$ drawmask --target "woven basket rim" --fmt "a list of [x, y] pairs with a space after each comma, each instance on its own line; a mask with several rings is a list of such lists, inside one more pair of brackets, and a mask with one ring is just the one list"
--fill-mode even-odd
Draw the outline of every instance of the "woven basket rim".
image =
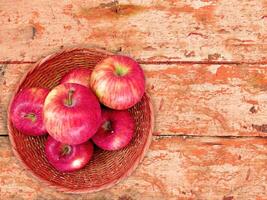
[[65, 53], [69, 53], [73, 51], [87, 51], [100, 53], [108, 55], [114, 55], [114, 54], [105, 50], [98, 48], [67, 48], [60, 51], [51, 54], [41, 59], [31, 66], [24, 74], [18, 83], [15, 89], [9, 102], [7, 116], [7, 124], [9, 139], [11, 144], [12, 150], [15, 156], [19, 161], [20, 165], [21, 165], [27, 170], [27, 174], [35, 178], [40, 182], [50, 187], [62, 192], [71, 193], [91, 193], [110, 188], [111, 187], [117, 184], [124, 179], [134, 172], [135, 170], [144, 158], [147, 152], [152, 141], [152, 135], [154, 127], [154, 115], [153, 106], [151, 102], [151, 98], [146, 91], [144, 95], [148, 98], [148, 103], [150, 111], [150, 122], [151, 120], [148, 136], [144, 146], [141, 153], [138, 158], [134, 162], [131, 168], [124, 172], [121, 177], [103, 185], [91, 188], [77, 189], [73, 189], [58, 185], [55, 184], [45, 179], [30, 169], [24, 162], [17, 150], [14, 138], [12, 134], [10, 134], [12, 125], [10, 117], [11, 107], [12, 102], [13, 102], [16, 95], [19, 92], [21, 84], [24, 82], [27, 77], [27, 75], [40, 65], [53, 58], [60, 55]]

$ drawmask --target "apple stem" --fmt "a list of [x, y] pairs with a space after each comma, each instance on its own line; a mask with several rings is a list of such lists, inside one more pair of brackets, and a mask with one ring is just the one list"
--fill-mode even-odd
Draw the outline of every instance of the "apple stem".
[[120, 66], [116, 66], [115, 68], [115, 72], [117, 76], [123, 76], [127, 74], [129, 70], [128, 69], [127, 67]]
[[69, 90], [68, 95], [67, 105], [70, 106], [72, 106], [73, 103], [72, 98], [74, 91], [75, 90]]
[[66, 144], [62, 146], [61, 149], [60, 153], [61, 157], [66, 155], [70, 153], [71, 151], [71, 146]]
[[112, 126], [110, 121], [106, 121], [102, 126], [104, 130], [108, 131], [112, 131]]
[[24, 117], [25, 118], [26, 118], [32, 121], [33, 122], [35, 122], [37, 118], [36, 119], [36, 115], [32, 113], [27, 113], [29, 114], [25, 114]]

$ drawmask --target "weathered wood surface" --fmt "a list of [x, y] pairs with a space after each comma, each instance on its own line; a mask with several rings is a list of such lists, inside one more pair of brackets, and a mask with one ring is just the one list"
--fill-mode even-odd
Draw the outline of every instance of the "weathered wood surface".
[[[147, 81], [147, 89], [151, 96], [155, 111], [155, 135], [191, 135], [226, 136], [267, 136], [267, 65], [223, 65], [219, 64], [215, 65], [207, 64], [164, 64], [160, 65], [148, 64], [143, 64]], [[6, 109], [13, 91], [18, 81], [31, 65], [27, 64], [9, 64], [7, 65], [1, 65], [1, 101], [0, 134], [7, 134], [6, 127]]]
[[190, 138], [184, 139], [180, 137], [154, 137], [150, 150], [143, 162], [133, 174], [129, 178], [112, 188], [98, 193], [78, 195], [64, 194], [48, 188], [27, 174], [25, 170], [18, 164], [9, 147], [9, 142], [7, 137], [0, 137], [0, 186], [1, 198], [6, 200], [11, 199], [38, 199], [53, 200], [55, 199], [100, 200], [175, 200], [179, 199], [190, 200], [206, 200], [210, 199], [215, 200], [266, 200], [267, 192], [267, 140], [258, 138], [244, 139], [194, 138]]
[[105, 1], [89, 1], [83, 0], [69, 1], [57, 0], [59, 1], [45, 0], [35, 1], [17, 0], [7, 1], [1, 0], [0, 5], [0, 61], [33, 61], [63, 47], [76, 46], [95, 46], [118, 52], [122, 51], [137, 59], [148, 60], [169, 60], [197, 61], [218, 60], [240, 62], [267, 62], [267, 5], [266, 0], [216, 0], [144, 1], [133, 0]]
[[[200, 200], [204, 199], [221, 200], [267, 200], [267, 139], [257, 136], [267, 136], [267, 59], [267, 0], [206, 0], [154, 1], [122, 0], [92, 1], [80, 0], [36, 1], [16, 0], [8, 1], [0, 0], [0, 132], [0, 186], [0, 199], [34, 199], [121, 200], [162, 200]], [[17, 83], [30, 65], [25, 63], [34, 61], [62, 48], [79, 46], [103, 48], [118, 53], [128, 54], [141, 62], [147, 76], [147, 89], [152, 98], [155, 111], [155, 130], [152, 145], [144, 161], [130, 177], [113, 188], [94, 194], [73, 195], [61, 193], [46, 187], [28, 174], [17, 162], [11, 151], [7, 136], [6, 119], [7, 105]], [[214, 136], [238, 136], [239, 138], [219, 138]], [[177, 135], [193, 135], [194, 137], [186, 137]], [[195, 137], [196, 136], [212, 136], [214, 137]]]

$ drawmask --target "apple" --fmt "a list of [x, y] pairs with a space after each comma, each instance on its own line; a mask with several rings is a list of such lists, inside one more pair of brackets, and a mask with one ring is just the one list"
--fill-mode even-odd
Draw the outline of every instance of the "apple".
[[128, 145], [132, 138], [134, 134], [135, 129], [135, 125], [134, 120], [129, 111], [125, 110], [122, 111], [118, 110], [103, 110], [102, 115], [102, 124], [98, 131], [97, 132], [92, 138], [92, 140], [96, 145], [102, 149], [107, 150], [118, 150]]
[[92, 70], [85, 68], [76, 68], [71, 70], [66, 74], [64, 75], [60, 82], [61, 84], [66, 83], [75, 83], [83, 85], [87, 87], [90, 87], [90, 78]]
[[43, 121], [43, 108], [44, 102], [46, 97], [49, 92], [49, 90], [45, 88], [41, 88], [33, 87], [34, 88], [29, 88], [23, 89], [16, 95], [11, 105], [10, 114], [11, 120], [15, 128], [23, 133], [27, 135], [36, 136], [42, 135], [46, 134], [46, 130]]
[[116, 56], [112, 56], [105, 59], [95, 66], [91, 75], [90, 84], [92, 89], [98, 97], [101, 103], [108, 107], [113, 109], [122, 110], [127, 109], [131, 107], [141, 100], [145, 90], [145, 80], [143, 71], [139, 64], [130, 57], [117, 55]]
[[45, 147], [45, 151], [47, 159], [51, 165], [55, 167], [58, 171], [63, 172], [69, 172], [77, 170], [83, 168], [89, 161], [92, 157], [93, 153], [93, 146], [92, 142], [88, 141], [84, 143], [76, 145], [70, 145], [61, 143], [50, 136], [49, 136], [46, 142]]
[[100, 105], [96, 97], [90, 89], [82, 85], [74, 83], [65, 83], [57, 86], [49, 92], [46, 98], [44, 105], [44, 123], [48, 133], [55, 139], [65, 144], [80, 144], [85, 142], [95, 134], [101, 122], [101, 110]]

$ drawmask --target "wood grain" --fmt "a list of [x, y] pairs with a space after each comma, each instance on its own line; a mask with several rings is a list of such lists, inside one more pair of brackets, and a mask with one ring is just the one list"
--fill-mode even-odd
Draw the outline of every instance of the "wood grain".
[[123, 52], [137, 59], [153, 61], [158, 60], [173, 61], [177, 60], [190, 61], [223, 61], [246, 62], [267, 62], [267, 5], [265, 0], [245, 0], [241, 1], [231, 0], [189, 0], [175, 1], [171, 0], [163, 1], [140, 1], [136, 0], [94, 1], [79, 0], [73, 1], [62, 1], [43, 0], [37, 1], [13, 0], [13, 1], [0, 1], [0, 61], [35, 61], [39, 58], [64, 47], [75, 46], [95, 46], [117, 52]]
[[182, 199], [187, 200], [191, 199], [206, 200], [224, 200], [228, 199], [235, 200], [243, 199], [250, 200], [266, 200], [267, 190], [267, 170], [266, 166], [267, 154], [267, 140], [258, 138], [242, 139], [197, 138], [167, 137], [154, 137], [151, 147], [144, 161], [130, 177], [113, 188], [100, 192], [92, 194], [75, 195], [60, 193], [46, 187], [34, 178], [28, 175], [24, 169], [20, 167], [17, 160], [13, 155], [10, 149], [10, 145], [7, 137], [0, 137], [0, 183], [1, 199], [38, 199], [53, 200], [51, 199], [104, 200], [137, 200], [141, 199], [148, 200], [158, 200], [162, 199], [171, 200]]
[[[0, 130], [0, 199], [69, 200], [73, 199], [82, 200], [202, 200], [267, 200], [267, 137], [267, 123], [265, 119], [267, 115], [267, 0], [182, 0], [178, 1], [100, 0], [91, 1], [81, 0], [60, 0], [56, 1], [48, 0], [31, 1], [21, 0], [13, 0], [0, 2]], [[62, 48], [79, 46], [102, 48], [120, 54], [130, 55], [141, 63], [146, 75], [147, 89], [152, 98], [155, 111], [155, 130], [151, 147], [147, 156], [131, 177], [111, 189], [92, 194], [75, 195], [61, 193], [47, 187], [31, 176], [19, 165], [11, 150], [7, 135], [6, 120], [6, 111], [9, 100], [19, 80], [32, 63], [41, 58]], [[215, 136], [239, 136], [225, 138]]]
[[[142, 66], [145, 72], [147, 84], [147, 90], [152, 98], [153, 104], [155, 111], [155, 130], [154, 135], [195, 135], [218, 136], [267, 136], [267, 123], [266, 119], [267, 113], [267, 65], [226, 65], [192, 64], [164, 64], [160, 65], [144, 64]], [[31, 65], [27, 64], [10, 64], [1, 66], [0, 80], [1, 84], [1, 96], [0, 103], [1, 107], [0, 128], [0, 134], [6, 135], [6, 111], [10, 97], [15, 88], [17, 83], [22, 76]]]

